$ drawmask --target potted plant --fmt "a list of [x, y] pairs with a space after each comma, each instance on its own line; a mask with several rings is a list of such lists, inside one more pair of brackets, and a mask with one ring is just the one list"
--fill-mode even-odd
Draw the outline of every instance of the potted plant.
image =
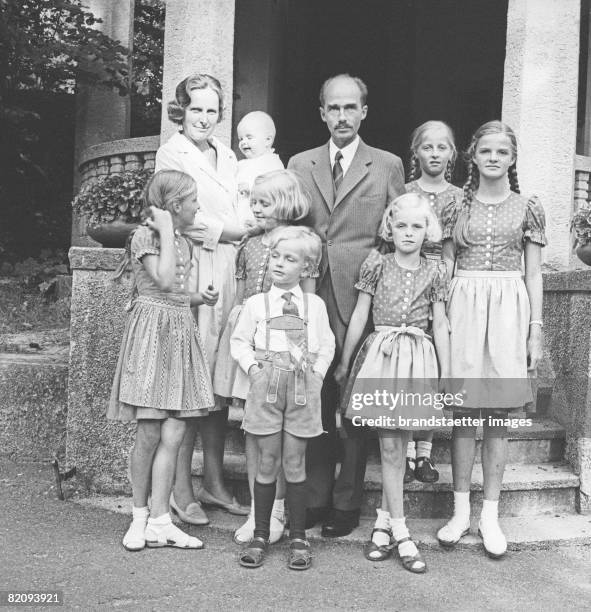
[[87, 217], [87, 234], [105, 247], [124, 247], [129, 234], [142, 220], [143, 201], [142, 196], [145, 185], [152, 174], [152, 170], [128, 170], [122, 173], [102, 176], [96, 180], [84, 185], [72, 203], [73, 210], [77, 213]]
[[571, 227], [574, 231], [574, 245], [578, 258], [587, 265], [591, 265], [591, 208], [580, 208], [573, 217]]

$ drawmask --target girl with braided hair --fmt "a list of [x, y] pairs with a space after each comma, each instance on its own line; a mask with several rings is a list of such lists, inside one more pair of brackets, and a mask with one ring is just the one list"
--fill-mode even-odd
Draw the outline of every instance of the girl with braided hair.
[[[453, 132], [447, 124], [441, 121], [430, 120], [420, 125], [412, 132], [410, 149], [411, 153], [409, 181], [405, 186], [406, 193], [418, 193], [427, 199], [439, 222], [444, 208], [452, 203], [460, 203], [462, 199], [462, 190], [451, 183], [457, 152]], [[408, 483], [415, 479], [427, 483], [437, 482], [440, 475], [431, 460], [433, 430], [415, 433], [416, 442], [411, 438], [408, 443], [404, 481]], [[442, 242], [426, 241], [421, 251], [429, 259], [440, 260], [442, 255]]]
[[[484, 498], [479, 528], [486, 554], [497, 559], [506, 553], [507, 542], [498, 522], [498, 503], [507, 454], [506, 428], [503, 424], [510, 410], [521, 409], [532, 400], [527, 370], [534, 371], [542, 356], [542, 298], [541, 249], [546, 243], [544, 210], [537, 198], [520, 196], [516, 170], [517, 144], [513, 129], [499, 121], [491, 121], [481, 126], [475, 133], [467, 152], [468, 174], [461, 206], [448, 206], [443, 212], [443, 254], [449, 269], [456, 268], [450, 287], [448, 314], [450, 324], [451, 372], [453, 378], [462, 379], [465, 391], [463, 405], [454, 409], [455, 416], [480, 417], [483, 427], [482, 464]], [[454, 427], [452, 441], [452, 463], [454, 483], [454, 513], [450, 521], [437, 532], [438, 540], [443, 546], [452, 547], [470, 530], [470, 485], [475, 452], [476, 424]]]

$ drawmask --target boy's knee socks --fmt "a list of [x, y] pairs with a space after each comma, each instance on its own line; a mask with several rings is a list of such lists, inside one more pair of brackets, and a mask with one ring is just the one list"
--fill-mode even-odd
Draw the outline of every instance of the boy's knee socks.
[[306, 538], [305, 526], [306, 520], [306, 480], [299, 482], [286, 482], [286, 500], [289, 513], [290, 531], [289, 535], [290, 539], [298, 538], [305, 540]]
[[255, 524], [254, 537], [260, 537], [268, 541], [270, 533], [270, 522], [272, 510], [276, 492], [276, 481], [267, 484], [261, 483], [255, 480], [254, 487], [254, 498]]

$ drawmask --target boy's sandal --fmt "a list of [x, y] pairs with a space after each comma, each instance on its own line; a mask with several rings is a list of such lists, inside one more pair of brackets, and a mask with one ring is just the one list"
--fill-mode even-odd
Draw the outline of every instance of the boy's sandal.
[[[426, 572], [427, 568], [426, 564], [423, 559], [418, 549], [416, 554], [411, 556], [410, 555], [402, 556], [399, 552], [400, 559], [404, 568], [409, 571], [413, 573], [421, 574]], [[396, 546], [399, 547], [403, 543], [409, 541], [414, 543], [410, 537], [406, 537], [396, 541]]]
[[249, 568], [255, 568], [259, 567], [263, 564], [268, 545], [268, 542], [264, 539], [258, 536], [253, 538], [253, 539], [247, 547], [242, 550], [239, 556], [239, 564], [244, 567]]
[[372, 530], [371, 539], [364, 546], [364, 555], [367, 560], [372, 561], [383, 561], [389, 558], [392, 554], [393, 545], [390, 542], [390, 544], [378, 546], [373, 540], [373, 536], [377, 532], [383, 533], [389, 536], [390, 540], [392, 537], [392, 533], [391, 529], [387, 529], [376, 527]]
[[[290, 544], [288, 560], [288, 568], [295, 570], [306, 570], [310, 568], [312, 564], [312, 556], [309, 541], [298, 538], [290, 539]], [[304, 548], [294, 548], [293, 543], [303, 544]]]

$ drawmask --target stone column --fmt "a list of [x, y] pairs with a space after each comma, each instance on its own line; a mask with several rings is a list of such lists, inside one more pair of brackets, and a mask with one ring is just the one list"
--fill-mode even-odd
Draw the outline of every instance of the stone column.
[[235, 0], [166, 0], [166, 7], [163, 78], [163, 105], [161, 135], [161, 142], [165, 142], [178, 128], [167, 119], [166, 103], [173, 98], [176, 85], [184, 78], [193, 72], [202, 72], [210, 74], [220, 80], [225, 96], [225, 106], [224, 119], [217, 128], [216, 135], [224, 144], [230, 146], [232, 126], [234, 32]]
[[[121, 96], [116, 90], [98, 85], [80, 87], [76, 97], [76, 125], [74, 159], [74, 194], [78, 190], [80, 183], [78, 168], [81, 153], [90, 146], [130, 137], [131, 112], [129, 96]], [[87, 0], [84, 5], [103, 22], [95, 25], [98, 29], [131, 51], [133, 43], [134, 0]], [[92, 242], [85, 234], [84, 222], [73, 216], [72, 223], [72, 245], [85, 245]]]
[[572, 261], [569, 226], [573, 205], [575, 148], [576, 142], [579, 45], [580, 0], [509, 0], [502, 119], [516, 131], [519, 143], [518, 171], [522, 194], [539, 194], [546, 211], [549, 245], [544, 251], [544, 260], [547, 267], [555, 270], [566, 269]]

